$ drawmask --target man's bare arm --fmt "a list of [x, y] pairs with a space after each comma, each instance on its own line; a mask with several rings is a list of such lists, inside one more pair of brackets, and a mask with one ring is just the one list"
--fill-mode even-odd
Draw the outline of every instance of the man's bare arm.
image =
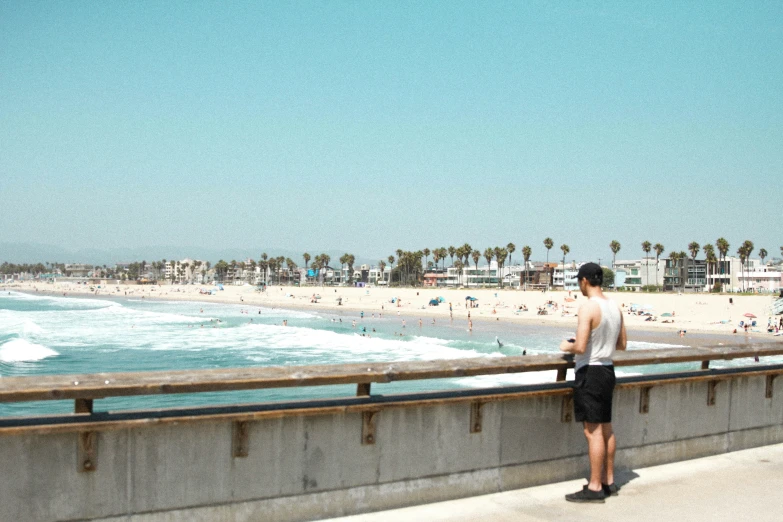
[[[596, 313], [600, 313], [600, 309], [596, 303], [587, 302], [580, 307], [578, 313], [578, 320], [576, 336], [574, 342], [565, 341], [561, 342], [560, 350], [567, 353], [581, 354], [585, 353], [590, 335], [593, 328], [593, 324], [597, 324], [596, 318]], [[600, 316], [597, 320], [600, 321]]]
[[625, 351], [627, 347], [627, 335], [624, 322], [624, 319], [621, 311], [620, 315], [621, 319], [620, 331], [618, 337], [616, 345], [616, 350]]

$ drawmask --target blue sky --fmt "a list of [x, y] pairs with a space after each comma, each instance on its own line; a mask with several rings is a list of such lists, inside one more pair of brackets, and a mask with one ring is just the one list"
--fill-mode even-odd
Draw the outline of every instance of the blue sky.
[[620, 258], [639, 257], [644, 239], [681, 251], [693, 240], [703, 243], [724, 235], [734, 247], [747, 238], [776, 255], [783, 242], [780, 202], [783, 191], [783, 5], [779, 2], [228, 2], [8, 2], [0, 3], [0, 243], [25, 241], [77, 248], [112, 248], [152, 245], [198, 245], [227, 248], [349, 251], [363, 258], [385, 257], [395, 250], [468, 244], [478, 248], [513, 243], [533, 246], [533, 259], [544, 259], [543, 238], [569, 244], [573, 259], [608, 259], [611, 239], [623, 243]]

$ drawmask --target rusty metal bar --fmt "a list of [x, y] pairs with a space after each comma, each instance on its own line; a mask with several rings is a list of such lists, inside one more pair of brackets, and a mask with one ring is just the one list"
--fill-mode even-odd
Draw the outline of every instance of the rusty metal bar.
[[246, 458], [249, 454], [249, 421], [236, 421], [232, 423], [232, 454], [234, 458]]
[[367, 411], [362, 413], [362, 445], [374, 445], [376, 441], [376, 426], [375, 422], [378, 411]]
[[649, 413], [650, 391], [652, 387], [647, 386], [640, 388], [640, 398], [639, 413], [644, 414]]
[[471, 403], [470, 415], [470, 433], [480, 433], [482, 430], [482, 423], [483, 419], [482, 410], [484, 403], [480, 401], [476, 401]]
[[707, 406], [714, 406], [716, 403], [716, 387], [719, 381], [713, 380], [708, 382], [708, 391]]
[[94, 431], [79, 432], [77, 441], [77, 468], [79, 472], [94, 472], [97, 468], [98, 437], [98, 433]]
[[562, 397], [561, 411], [561, 422], [566, 423], [571, 423], [573, 416], [573, 394], [566, 395]]

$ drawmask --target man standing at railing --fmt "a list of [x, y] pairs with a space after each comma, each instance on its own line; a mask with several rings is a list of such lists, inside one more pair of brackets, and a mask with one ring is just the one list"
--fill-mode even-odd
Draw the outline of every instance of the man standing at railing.
[[606, 497], [617, 494], [618, 488], [614, 482], [614, 461], [616, 442], [611, 422], [613, 392], [615, 384], [615, 374], [612, 360], [615, 350], [625, 350], [627, 339], [622, 314], [616, 303], [606, 298], [601, 289], [603, 281], [603, 269], [595, 263], [588, 263], [579, 268], [577, 279], [581, 291], [589, 300], [579, 307], [576, 337], [562, 342], [560, 350], [575, 355], [574, 416], [577, 422], [583, 422], [585, 436], [587, 440], [590, 465], [589, 483], [576, 493], [566, 495], [566, 500], [574, 502], [594, 502], [603, 503]]

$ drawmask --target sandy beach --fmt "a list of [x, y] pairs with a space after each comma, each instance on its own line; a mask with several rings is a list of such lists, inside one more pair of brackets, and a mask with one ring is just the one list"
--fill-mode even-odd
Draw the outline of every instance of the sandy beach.
[[[454, 320], [475, 321], [507, 321], [566, 327], [576, 325], [578, 308], [585, 298], [575, 292], [551, 291], [547, 292], [500, 289], [472, 289], [313, 287], [273, 286], [262, 292], [250, 285], [236, 286], [225, 285], [212, 294], [203, 293], [217, 288], [204, 285], [174, 285], [146, 286], [117, 284], [85, 286], [73, 283], [42, 283], [25, 282], [5, 285], [3, 289], [62, 296], [125, 297], [229, 303], [288, 309], [307, 309], [337, 313], [392, 314], [408, 317], [449, 318], [451, 306]], [[692, 294], [607, 292], [608, 296], [622, 307], [628, 329], [674, 334], [682, 330], [720, 335], [731, 335], [741, 339], [746, 333], [739, 325], [740, 321], [749, 321], [745, 314], [755, 314], [756, 326], [750, 328], [749, 334], [783, 342], [783, 337], [766, 332], [768, 320], [779, 323], [782, 316], [771, 316], [771, 306], [776, 297], [721, 294]], [[444, 298], [437, 306], [429, 306], [430, 300]], [[477, 298], [471, 308], [467, 296]], [[539, 314], [539, 310], [546, 310], [546, 315]], [[639, 315], [645, 312], [653, 315]]]

